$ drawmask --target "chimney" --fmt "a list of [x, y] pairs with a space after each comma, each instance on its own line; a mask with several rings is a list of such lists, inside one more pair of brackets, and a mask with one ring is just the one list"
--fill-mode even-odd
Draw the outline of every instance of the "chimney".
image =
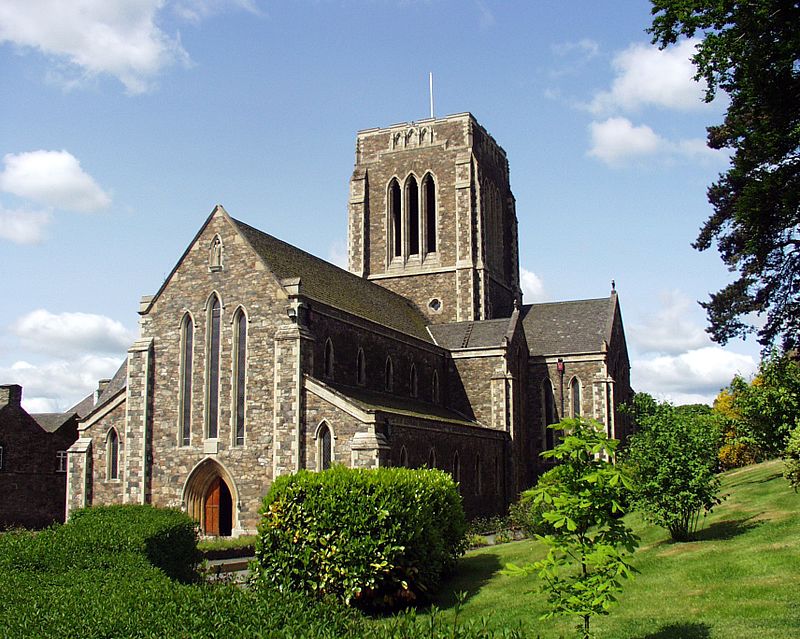
[[0, 408], [8, 405], [18, 407], [21, 405], [22, 387], [16, 384], [11, 384], [7, 385], [0, 385]]
[[94, 404], [96, 405], [99, 399], [103, 392], [110, 382], [110, 379], [102, 379], [98, 381], [98, 386], [94, 394]]

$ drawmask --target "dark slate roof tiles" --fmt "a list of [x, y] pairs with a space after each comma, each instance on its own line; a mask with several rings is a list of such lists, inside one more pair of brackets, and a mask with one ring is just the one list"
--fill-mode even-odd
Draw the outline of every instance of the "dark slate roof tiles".
[[349, 272], [235, 219], [231, 218], [242, 234], [263, 260], [272, 273], [279, 279], [300, 278], [301, 282], [300, 288], [301, 294], [330, 306], [429, 342], [431, 338], [426, 329], [426, 318], [410, 301], [387, 289]]
[[581, 300], [525, 305], [522, 310], [522, 321], [531, 355], [553, 355], [598, 352], [602, 351], [604, 341], [610, 338], [609, 332], [615, 308], [615, 297]]
[[465, 348], [482, 348], [499, 346], [503, 343], [503, 339], [509, 332], [511, 328], [511, 318], [500, 318], [490, 320], [458, 322], [446, 324], [430, 325], [429, 329], [437, 344], [449, 350]]
[[49, 433], [54, 433], [66, 423], [75, 416], [75, 412], [67, 412], [63, 413], [47, 413], [31, 414], [31, 416], [42, 429]]

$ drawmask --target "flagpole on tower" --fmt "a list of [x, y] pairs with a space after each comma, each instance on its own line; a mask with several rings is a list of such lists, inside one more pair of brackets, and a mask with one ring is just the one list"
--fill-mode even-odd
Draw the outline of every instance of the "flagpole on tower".
[[430, 105], [430, 115], [431, 119], [435, 119], [434, 110], [434, 106], [433, 85], [433, 81], [432, 72], [429, 72], [429, 83]]

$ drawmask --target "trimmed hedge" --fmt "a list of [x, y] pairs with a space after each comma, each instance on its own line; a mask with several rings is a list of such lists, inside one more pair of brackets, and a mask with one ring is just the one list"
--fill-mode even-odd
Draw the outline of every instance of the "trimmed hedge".
[[4, 568], [29, 572], [62, 572], [72, 570], [110, 569], [114, 567], [123, 556], [132, 555], [140, 557], [140, 561], [160, 569], [169, 577], [183, 581], [192, 581], [198, 578], [196, 569], [201, 557], [197, 547], [197, 527], [195, 522], [185, 514], [177, 510], [156, 508], [144, 505], [119, 505], [87, 508], [75, 512], [67, 524], [53, 526], [34, 534], [13, 533], [0, 536], [0, 569]]
[[332, 596], [363, 608], [392, 607], [426, 597], [440, 582], [466, 548], [466, 524], [460, 496], [450, 476], [442, 471], [393, 468], [366, 470], [337, 466], [320, 473], [304, 471], [276, 479], [264, 501], [256, 545], [258, 582], [284, 590], [297, 590], [319, 596]]

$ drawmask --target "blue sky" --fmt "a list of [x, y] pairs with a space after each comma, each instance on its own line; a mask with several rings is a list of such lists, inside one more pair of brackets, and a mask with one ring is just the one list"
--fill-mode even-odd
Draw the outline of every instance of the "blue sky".
[[6, 98], [0, 106], [0, 250], [6, 302], [0, 307], [0, 383], [23, 383], [25, 406], [34, 411], [63, 410], [93, 389], [97, 379], [113, 373], [137, 333], [138, 298], [155, 292], [215, 204], [222, 203], [233, 216], [340, 265], [345, 256], [347, 192], [357, 130], [428, 117], [428, 73], [433, 72], [436, 116], [471, 111], [508, 153], [519, 221], [520, 255], [526, 302], [603, 297], [616, 279], [632, 359], [634, 387], [677, 402], [710, 401], [735, 373], [752, 374], [759, 355], [754, 341], [717, 347], [704, 334], [705, 315], [696, 303], [732, 279], [714, 251], [699, 253], [689, 246], [709, 212], [705, 188], [727, 165], [727, 156], [704, 148], [705, 126], [719, 121], [725, 103], [703, 104], [702, 87], [691, 81], [691, 41], [661, 53], [649, 44], [650, 5], [642, 0], [523, 2], [476, 0], [295, 0], [286, 2], [249, 0], [0, 0], [0, 70]]

